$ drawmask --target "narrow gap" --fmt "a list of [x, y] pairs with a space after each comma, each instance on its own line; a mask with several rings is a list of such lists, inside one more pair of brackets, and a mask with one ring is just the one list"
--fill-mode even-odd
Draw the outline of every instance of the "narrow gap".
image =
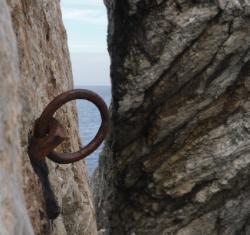
[[[97, 0], [61, 0], [62, 17], [67, 32], [68, 42], [72, 66], [74, 82], [74, 88], [81, 88], [88, 89], [93, 91], [102, 97], [108, 106], [110, 105], [111, 97], [111, 89], [109, 72], [110, 62], [107, 47], [107, 13], [103, 1]], [[101, 122], [101, 118], [99, 112], [95, 106], [91, 103], [79, 100], [77, 104], [80, 137], [83, 146], [90, 142], [97, 132]], [[87, 169], [90, 177], [93, 174], [98, 165], [99, 154], [102, 150], [103, 145], [96, 150], [96, 151], [86, 158]]]

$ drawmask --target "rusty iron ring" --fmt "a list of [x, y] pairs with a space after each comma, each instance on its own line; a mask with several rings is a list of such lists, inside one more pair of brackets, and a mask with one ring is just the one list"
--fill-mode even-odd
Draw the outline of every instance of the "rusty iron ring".
[[53, 116], [58, 109], [65, 104], [70, 101], [78, 99], [82, 99], [87, 100], [91, 102], [98, 108], [101, 115], [102, 122], [100, 127], [97, 133], [93, 139], [83, 148], [76, 152], [72, 153], [59, 153], [55, 151], [51, 151], [47, 156], [48, 158], [57, 163], [64, 164], [72, 163], [80, 160], [86, 157], [98, 148], [104, 139], [107, 134], [109, 125], [109, 114], [108, 109], [105, 103], [101, 97], [93, 92], [89, 90], [83, 89], [77, 89], [68, 91], [58, 96], [51, 102], [47, 106], [44, 110], [39, 119], [36, 120], [35, 131], [34, 136], [37, 138], [44, 138], [48, 134], [49, 130], [49, 123], [53, 120]]

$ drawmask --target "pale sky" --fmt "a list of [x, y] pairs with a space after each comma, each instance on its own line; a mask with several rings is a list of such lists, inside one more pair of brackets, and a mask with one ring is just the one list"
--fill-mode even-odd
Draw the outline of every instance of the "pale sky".
[[66, 28], [68, 37], [68, 44], [71, 56], [75, 86], [84, 85], [110, 85], [109, 70], [109, 56], [107, 50], [107, 45], [106, 41], [107, 33], [107, 20], [106, 11], [103, 0], [61, 0], [61, 7], [64, 24]]

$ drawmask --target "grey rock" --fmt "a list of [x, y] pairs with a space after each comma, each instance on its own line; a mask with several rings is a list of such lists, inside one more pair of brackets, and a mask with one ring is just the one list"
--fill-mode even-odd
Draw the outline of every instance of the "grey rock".
[[96, 177], [97, 181], [95, 189], [98, 220], [98, 227], [104, 229], [111, 235], [124, 234], [149, 235], [195, 235], [212, 234], [229, 235], [238, 234], [249, 235], [250, 187], [249, 175], [250, 113], [249, 89], [250, 79], [250, 22], [249, 1], [201, 1], [174, 0], [164, 1], [149, 1], [145, 0], [135, 1], [105, 0], [109, 17], [109, 29], [108, 38], [111, 61], [111, 73], [113, 89], [112, 116], [112, 129], [105, 148]]
[[20, 107], [18, 99], [17, 90], [20, 79], [18, 68], [18, 61], [17, 46], [14, 33], [12, 28], [10, 14], [8, 7], [5, 0], [0, 0], [0, 59], [0, 82], [1, 80], [0, 91], [1, 95], [0, 100], [0, 163], [0, 183], [1, 187], [0, 196], [0, 235], [34, 235], [25, 204], [24, 194], [22, 190], [22, 178], [20, 152], [21, 143], [19, 137], [20, 123], [19, 125], [20, 111]]

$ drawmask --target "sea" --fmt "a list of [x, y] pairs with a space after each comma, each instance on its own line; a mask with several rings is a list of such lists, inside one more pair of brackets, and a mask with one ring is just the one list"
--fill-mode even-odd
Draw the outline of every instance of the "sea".
[[[87, 101], [81, 100], [77, 100], [76, 105], [77, 103], [78, 117], [79, 125], [79, 129], [81, 141], [83, 146], [88, 143], [90, 142], [97, 132], [100, 126], [101, 122], [101, 118], [98, 110], [95, 106], [95, 105]], [[109, 107], [111, 100], [111, 86], [83, 86], [79, 87], [79, 86], [75, 88], [78, 88], [87, 89], [92, 91], [96, 93], [101, 96], [106, 103], [108, 107]], [[98, 165], [99, 154], [100, 154], [103, 148], [103, 143], [99, 148], [85, 159], [87, 166], [87, 170], [89, 175], [92, 175], [95, 169]]]

